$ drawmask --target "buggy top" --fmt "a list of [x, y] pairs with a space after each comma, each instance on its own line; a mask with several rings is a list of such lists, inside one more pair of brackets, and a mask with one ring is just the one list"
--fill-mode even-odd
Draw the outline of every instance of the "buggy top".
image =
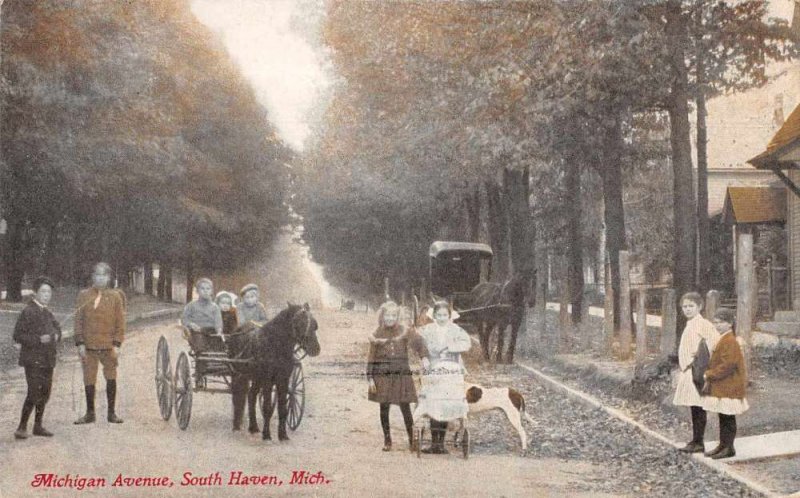
[[[490, 273], [491, 269], [491, 260], [493, 256], [493, 252], [490, 246], [481, 243], [446, 241], [434, 241], [429, 249], [431, 292], [437, 296], [448, 297], [462, 293], [467, 293], [481, 281], [481, 267], [485, 265]], [[486, 265], [482, 264], [486, 260]]]

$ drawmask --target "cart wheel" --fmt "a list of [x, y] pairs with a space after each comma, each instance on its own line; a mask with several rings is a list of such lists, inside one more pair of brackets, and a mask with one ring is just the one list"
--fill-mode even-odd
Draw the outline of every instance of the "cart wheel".
[[191, 415], [192, 395], [192, 383], [188, 357], [185, 352], [181, 352], [176, 363], [175, 374], [173, 380], [174, 400], [176, 419], [181, 430], [185, 430], [188, 426]]
[[294, 367], [289, 381], [288, 396], [288, 410], [287, 425], [293, 432], [298, 428], [303, 417], [305, 404], [305, 391], [304, 376], [302, 364], [298, 362]]
[[467, 459], [469, 455], [471, 445], [469, 432], [468, 428], [464, 428], [462, 435], [461, 442], [460, 442], [464, 459]]
[[424, 427], [420, 427], [416, 429], [416, 452], [417, 458], [421, 458], [421, 452], [423, 441], [424, 431]]
[[155, 380], [157, 396], [161, 416], [166, 422], [170, 419], [173, 407], [172, 378], [172, 371], [167, 341], [164, 336], [161, 336], [158, 343], [156, 357], [156, 365]]

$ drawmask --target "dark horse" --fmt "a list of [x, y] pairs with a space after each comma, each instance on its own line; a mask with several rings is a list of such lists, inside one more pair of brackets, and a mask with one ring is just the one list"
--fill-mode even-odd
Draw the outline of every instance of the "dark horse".
[[320, 352], [320, 345], [317, 336], [318, 325], [311, 313], [307, 303], [301, 306], [289, 303], [287, 307], [271, 320], [260, 328], [245, 324], [228, 338], [228, 353], [231, 358], [251, 360], [250, 362], [238, 368], [232, 385], [234, 418], [233, 429], [239, 431], [243, 414], [245, 398], [247, 398], [249, 419], [249, 431], [254, 433], [259, 431], [256, 416], [257, 397], [260, 392], [263, 397], [262, 411], [263, 421], [262, 439], [271, 439], [269, 425], [273, 411], [272, 392], [274, 386], [277, 391], [276, 402], [278, 410], [278, 437], [282, 442], [289, 439], [286, 433], [286, 423], [288, 408], [288, 384], [295, 360], [294, 353], [296, 345], [302, 347], [310, 357], [317, 356]]
[[491, 346], [491, 337], [495, 329], [497, 330], [497, 347], [494, 360], [501, 363], [505, 346], [505, 332], [508, 326], [512, 327], [505, 359], [506, 363], [513, 363], [518, 333], [525, 313], [526, 301], [532, 275], [528, 274], [515, 274], [512, 278], [503, 284], [491, 282], [480, 283], [469, 292], [469, 308], [480, 308], [498, 305], [509, 305], [508, 312], [488, 312], [477, 315], [477, 319], [472, 321], [477, 327], [484, 358], [489, 361], [492, 355]]

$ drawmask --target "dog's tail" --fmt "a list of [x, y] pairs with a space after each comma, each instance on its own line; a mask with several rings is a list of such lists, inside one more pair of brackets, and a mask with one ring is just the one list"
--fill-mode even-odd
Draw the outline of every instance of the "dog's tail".
[[509, 388], [509, 397], [512, 403], [518, 410], [523, 417], [529, 422], [533, 424], [535, 423], [533, 419], [527, 414], [526, 409], [526, 405], [525, 400], [521, 393], [516, 390], [512, 388]]

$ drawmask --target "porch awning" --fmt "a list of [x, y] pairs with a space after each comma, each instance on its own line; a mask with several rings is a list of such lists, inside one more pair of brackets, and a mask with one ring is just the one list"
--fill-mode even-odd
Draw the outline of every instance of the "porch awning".
[[786, 218], [786, 190], [782, 188], [768, 187], [728, 187], [723, 208], [723, 218], [726, 223], [733, 224], [785, 223]]

